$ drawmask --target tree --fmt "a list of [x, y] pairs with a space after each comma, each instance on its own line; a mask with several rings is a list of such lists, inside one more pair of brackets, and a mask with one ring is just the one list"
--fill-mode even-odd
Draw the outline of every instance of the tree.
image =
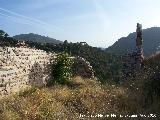
[[53, 63], [52, 68], [52, 75], [54, 79], [52, 79], [54, 80], [50, 82], [54, 83], [53, 82], [61, 84], [65, 84], [67, 81], [68, 80], [71, 78], [72, 74], [72, 69], [73, 61], [67, 53], [63, 53], [59, 54], [57, 58], [55, 63]]
[[6, 38], [9, 36], [6, 32], [4, 35], [5, 39]]
[[0, 30], [0, 38], [3, 38], [5, 34], [6, 33], [2, 30]]
[[66, 53], [68, 50], [68, 41], [66, 39], [63, 44], [63, 48]]
[[64, 45], [68, 45], [68, 41], [66, 39], [64, 42]]

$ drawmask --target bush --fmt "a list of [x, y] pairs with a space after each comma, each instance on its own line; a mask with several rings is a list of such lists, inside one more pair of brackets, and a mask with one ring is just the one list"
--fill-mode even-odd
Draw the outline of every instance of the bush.
[[70, 79], [72, 75], [72, 71], [73, 59], [71, 59], [69, 55], [66, 53], [63, 53], [59, 54], [55, 62], [55, 63], [52, 64], [52, 76], [53, 78], [52, 83], [56, 83], [63, 84], [67, 82], [67, 80], [68, 80]]

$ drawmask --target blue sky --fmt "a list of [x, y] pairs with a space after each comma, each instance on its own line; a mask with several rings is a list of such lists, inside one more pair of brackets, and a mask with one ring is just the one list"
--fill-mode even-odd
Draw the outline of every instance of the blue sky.
[[75, 42], [86, 41], [90, 45], [98, 47], [107, 47], [111, 45], [120, 38], [126, 36], [130, 33], [135, 31], [137, 22], [142, 23], [143, 28], [147, 28], [156, 26], [160, 26], [160, 0], [0, 0], [0, 29], [5, 30], [8, 34], [12, 36], [17, 34], [26, 33], [35, 33], [55, 38], [63, 41], [67, 39], [67, 40], [71, 42]]

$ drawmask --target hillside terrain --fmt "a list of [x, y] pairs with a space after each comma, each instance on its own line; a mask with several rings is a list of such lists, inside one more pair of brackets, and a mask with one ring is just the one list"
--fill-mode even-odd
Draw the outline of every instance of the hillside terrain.
[[[158, 120], [160, 116], [160, 103], [159, 105], [160, 97], [160, 61], [160, 54], [144, 60], [145, 68], [143, 69], [133, 78], [127, 79], [129, 80], [120, 85], [116, 84], [108, 85], [110, 84], [102, 84], [95, 80], [86, 79], [79, 77], [73, 78], [66, 83], [68, 84], [62, 85], [56, 84], [53, 86], [42, 88], [37, 88], [33, 87], [30, 89], [23, 91], [18, 94], [13, 95], [2, 100], [0, 100], [0, 117], [2, 120], [11, 119], [13, 118], [17, 120], [26, 119], [35, 119], [42, 120], [46, 119], [50, 120], [55, 119], [67, 119], [72, 120], [87, 119], [91, 120], [104, 119], [112, 120], [111, 114], [117, 115], [115, 119], [132, 119], [130, 118], [133, 114], [138, 116], [134, 119], [139, 119], [152, 120], [150, 119]], [[141, 115], [147, 115], [145, 117]]]
[[[160, 51], [160, 27], [151, 27], [153, 28], [144, 29], [143, 32], [143, 43], [144, 55], [147, 57], [157, 52], [158, 51]], [[111, 46], [105, 50], [107, 51], [105, 52], [110, 52], [116, 54], [124, 54], [128, 51], [129, 52], [133, 51], [135, 48], [136, 42], [135, 44], [136, 34], [135, 32], [132, 33], [130, 33], [127, 37], [123, 37], [121, 38]]]
[[[121, 76], [121, 67], [119, 57], [109, 53], [106, 54], [104, 51], [99, 48], [95, 48], [88, 45], [87, 44], [83, 45], [80, 43], [69, 43], [66, 41], [62, 44], [54, 45], [46, 43], [47, 44], [43, 44], [35, 42], [27, 41], [28, 47], [33, 47], [44, 50], [48, 52], [54, 52], [58, 53], [64, 51], [74, 56], [81, 56], [88, 60], [91, 64], [96, 74], [94, 75], [98, 76], [98, 80], [94, 79], [88, 79], [75, 76], [68, 80], [62, 84], [59, 82], [54, 82], [54, 79], [52, 79], [54, 84], [47, 84], [47, 86], [39, 88], [34, 86], [28, 89], [15, 94], [11, 95], [0, 100], [0, 118], [3, 120], [11, 120], [13, 119], [18, 120], [25, 119], [23, 120], [33, 119], [42, 120], [46, 119], [50, 120], [55, 119], [67, 119], [71, 120], [82, 119], [101, 119], [96, 115], [100, 114], [103, 120], [112, 119], [110, 114], [115, 114], [117, 117], [117, 119], [130, 119], [130, 115], [137, 115], [138, 119], [144, 119], [141, 115], [150, 115], [145, 119], [150, 120], [153, 115], [157, 117], [153, 120], [158, 120], [160, 116], [160, 102], [160, 54], [147, 58], [143, 61], [144, 67], [135, 73], [133, 77], [128, 78], [127, 80], [120, 84]], [[0, 36], [0, 42], [2, 47], [7, 46], [16, 46], [17, 40], [10, 37], [4, 36]], [[64, 64], [60, 61], [61, 64], [57, 64], [58, 66]], [[63, 79], [63, 75], [59, 74]], [[66, 69], [68, 67], [62, 66]], [[121, 114], [123, 117], [119, 118]], [[63, 70], [65, 74], [65, 70], [61, 69]], [[108, 114], [108, 118], [106, 118]]]
[[22, 34], [13, 36], [14, 39], [21, 41], [21, 40], [28, 41], [36, 42], [41, 43], [50, 43], [55, 44], [64, 43], [62, 41], [54, 39], [54, 38], [47, 37], [32, 33], [28, 33], [30, 34]]

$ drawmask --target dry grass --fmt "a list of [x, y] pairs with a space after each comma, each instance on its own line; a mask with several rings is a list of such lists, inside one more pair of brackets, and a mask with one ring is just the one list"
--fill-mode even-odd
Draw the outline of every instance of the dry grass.
[[[3, 120], [59, 120], [78, 120], [80, 115], [94, 115], [101, 114], [105, 115], [109, 114], [109, 115], [113, 113], [118, 115], [123, 114], [125, 115], [129, 113], [132, 114], [142, 111], [141, 106], [136, 99], [137, 91], [133, 93], [129, 92], [129, 90], [122, 87], [118, 87], [114, 85], [103, 85], [97, 81], [93, 80], [85, 79], [79, 78], [81, 77], [77, 77], [72, 80], [66, 85], [56, 85], [52, 87], [46, 88], [32, 88], [18, 94], [10, 96], [0, 101], [0, 119]], [[96, 120], [101, 118], [90, 118], [85, 117], [86, 120], [91, 119]], [[107, 118], [103, 117], [100, 119], [114, 119], [112, 118]], [[128, 94], [132, 94], [132, 96]], [[119, 119], [121, 118], [116, 118]]]
[[80, 119], [78, 118], [80, 114], [86, 115], [107, 114], [114, 113], [118, 112], [117, 105], [117, 100], [116, 96], [122, 96], [122, 94], [124, 94], [123, 90], [118, 88], [114, 86], [109, 86], [107, 87], [102, 85], [97, 81], [93, 80], [83, 79], [79, 77], [77, 77], [70, 81], [69, 80], [69, 84], [61, 86], [62, 85], [56, 85], [52, 87], [48, 88], [32, 88], [20, 93], [18, 94], [20, 95], [13, 95], [0, 101], [0, 116], [1, 120], [23, 120], [21, 119], [28, 120], [32, 120], [34, 119], [41, 120], [45, 119], [50, 120], [57, 119], [64, 120], [66, 119], [71, 120]]

